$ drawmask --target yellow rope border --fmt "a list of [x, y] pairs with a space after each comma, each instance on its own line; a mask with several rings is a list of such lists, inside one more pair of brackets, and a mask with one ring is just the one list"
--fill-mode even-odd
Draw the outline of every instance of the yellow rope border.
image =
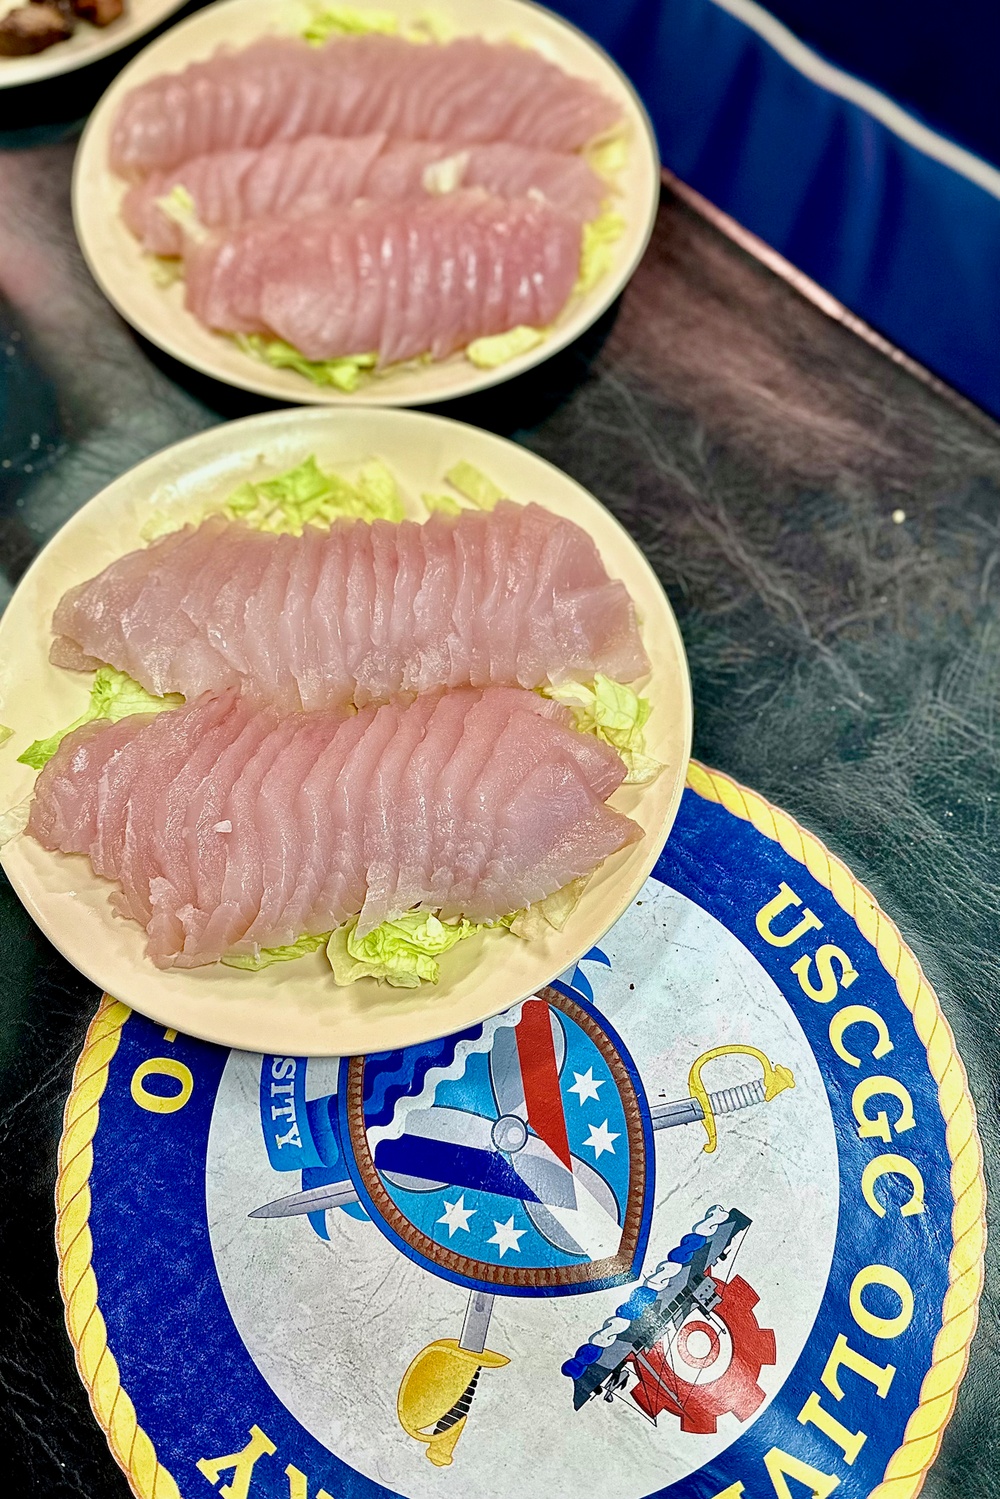
[[986, 1237], [985, 1192], [981, 1146], [964, 1067], [937, 997], [894, 923], [879, 907], [872, 895], [826, 847], [791, 818], [730, 778], [691, 761], [686, 784], [702, 798], [718, 803], [779, 845], [829, 891], [874, 948], [913, 1018], [915, 1029], [926, 1050], [930, 1071], [936, 1083], [951, 1164], [953, 1248], [949, 1260], [949, 1285], [942, 1305], [942, 1326], [934, 1341], [931, 1366], [922, 1382], [919, 1403], [908, 1420], [902, 1443], [888, 1463], [883, 1477], [868, 1499], [916, 1499], [939, 1449], [966, 1368], [978, 1318], [978, 1303], [983, 1284]]
[[122, 1386], [118, 1366], [108, 1346], [106, 1325], [98, 1304], [98, 1286], [91, 1262], [93, 1245], [89, 1222], [91, 1202], [90, 1178], [93, 1162], [93, 1140], [98, 1126], [100, 1103], [123, 1027], [131, 1012], [126, 1006], [104, 995], [75, 1068], [72, 1087], [65, 1109], [55, 1194], [59, 1284], [65, 1307], [66, 1326], [74, 1348], [77, 1369], [88, 1392], [91, 1408], [137, 1499], [182, 1499], [176, 1482], [158, 1460], [152, 1441], [139, 1425], [133, 1403]]
[[[953, 1249], [949, 1261], [949, 1280], [931, 1364], [901, 1443], [869, 1499], [916, 1499], [939, 1449], [967, 1365], [983, 1282], [986, 1233], [984, 1176], [974, 1106], [953, 1035], [934, 992], [896, 926], [840, 860], [786, 814], [726, 776], [691, 761], [686, 784], [703, 799], [718, 803], [778, 844], [828, 890], [874, 948], [911, 1013], [936, 1083], [951, 1163]], [[92, 1260], [90, 1173], [101, 1099], [129, 1008], [105, 995], [89, 1028], [65, 1109], [55, 1196], [59, 1283], [76, 1363], [95, 1416], [137, 1499], [182, 1499], [176, 1481], [158, 1461], [153, 1444], [140, 1426], [109, 1347]]]

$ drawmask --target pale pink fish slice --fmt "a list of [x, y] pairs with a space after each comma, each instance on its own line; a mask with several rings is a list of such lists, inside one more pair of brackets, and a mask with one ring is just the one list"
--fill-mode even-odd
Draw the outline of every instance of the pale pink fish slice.
[[437, 706], [436, 697], [426, 696], [417, 699], [401, 716], [397, 730], [386, 746], [369, 779], [363, 829], [366, 872], [366, 896], [359, 915], [357, 930], [362, 937], [392, 915], [401, 914], [396, 897], [403, 826], [410, 819], [412, 803], [408, 804], [399, 793], [410, 762], [417, 750]]
[[[346, 915], [359, 909], [364, 897], [364, 872], [345, 848], [340, 781], [343, 768], [374, 717], [376, 710], [371, 707], [337, 723], [336, 733], [302, 779], [287, 836], [301, 847], [301, 865], [296, 884], [279, 919], [284, 929], [298, 933], [319, 934], [340, 923]], [[335, 871], [333, 882], [328, 879], [330, 871]], [[325, 902], [320, 899], [325, 888]]]
[[[293, 220], [262, 219], [185, 244], [186, 306], [209, 327], [228, 332], [271, 332], [316, 361], [375, 351], [384, 365], [432, 352], [439, 359], [479, 337], [500, 333], [525, 322], [547, 327], [566, 303], [577, 277], [580, 245], [578, 220], [533, 199], [502, 200], [476, 189], [403, 202], [376, 203], [360, 200], [349, 207], [307, 214]], [[454, 262], [458, 268], [445, 308], [438, 283], [440, 265]], [[373, 283], [360, 295], [362, 261]]]
[[550, 150], [575, 151], [619, 120], [620, 108], [590, 81], [573, 77], [531, 49], [465, 36], [445, 44], [411, 44], [397, 36], [345, 36], [316, 49], [299, 40], [268, 37], [237, 52], [220, 52], [173, 75], [161, 75], [131, 91], [121, 103], [112, 128], [111, 164], [120, 174], [134, 178], [157, 168], [169, 168], [201, 152], [263, 145], [316, 133], [334, 136], [384, 131], [399, 138], [433, 138], [464, 143], [506, 140]]
[[255, 816], [262, 852], [263, 894], [259, 912], [244, 934], [240, 947], [244, 949], [258, 942], [266, 946], [281, 946], [296, 940], [302, 933], [302, 927], [292, 927], [283, 915], [298, 886], [304, 864], [311, 854], [303, 840], [297, 814], [298, 801], [302, 786], [316, 764], [337, 738], [341, 725], [333, 714], [298, 715], [294, 733], [261, 782]]
[[137, 730], [136, 719], [124, 719], [112, 726], [100, 720], [87, 723], [63, 738], [55, 754], [42, 769], [37, 779], [27, 829], [46, 849], [89, 854], [98, 832], [98, 778], [104, 768], [131, 745]]

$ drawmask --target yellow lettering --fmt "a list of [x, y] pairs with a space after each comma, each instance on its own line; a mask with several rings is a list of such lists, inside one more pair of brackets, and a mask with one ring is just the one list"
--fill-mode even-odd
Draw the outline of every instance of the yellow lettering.
[[174, 1029], [166, 1029], [164, 1032], [164, 1040], [169, 1043], [173, 1043], [177, 1038], [177, 1031]]
[[[858, 1125], [858, 1133], [861, 1138], [878, 1137], [888, 1144], [894, 1130], [897, 1135], [915, 1127], [912, 1099], [907, 1089], [896, 1079], [885, 1076], [872, 1076], [861, 1081], [855, 1089], [852, 1099], [852, 1109]], [[865, 1106], [870, 1099], [882, 1093], [895, 1097], [902, 1107], [897, 1120], [891, 1125], [885, 1112], [881, 1110], [873, 1120], [865, 1112]]]
[[713, 1499], [740, 1499], [744, 1492], [744, 1483], [737, 1481], [713, 1497]]
[[829, 1030], [830, 1039], [835, 1051], [842, 1060], [855, 1067], [861, 1067], [861, 1059], [848, 1051], [843, 1038], [847, 1029], [856, 1024], [864, 1023], [873, 1026], [877, 1034], [877, 1042], [870, 1055], [879, 1060], [892, 1051], [893, 1047], [885, 1021], [878, 1013], [866, 1006], [851, 1005], [841, 1008], [831, 1019]]
[[778, 947], [789, 947], [809, 931], [822, 929], [823, 922], [807, 907], [798, 923], [782, 935], [776, 935], [772, 929], [773, 920], [790, 906], [801, 906], [801, 898], [783, 881], [777, 895], [760, 909], [756, 916], [756, 927], [760, 936], [771, 945]]
[[810, 1487], [812, 1499], [826, 1499], [841, 1482], [838, 1477], [823, 1472], [775, 1447], [769, 1450], [764, 1457], [764, 1464], [778, 1499], [794, 1499], [786, 1479], [790, 1477]]
[[[284, 1469], [289, 1481], [289, 1499], [308, 1499], [308, 1484], [306, 1476], [292, 1464]], [[316, 1494], [315, 1499], [333, 1499], [325, 1489], [319, 1489]]]
[[839, 1334], [821, 1376], [821, 1381], [825, 1388], [839, 1400], [843, 1398], [844, 1392], [838, 1378], [840, 1367], [846, 1367], [873, 1385], [881, 1398], [886, 1398], [897, 1368], [891, 1365], [879, 1366], [852, 1348], [844, 1334]]
[[[170, 1114], [183, 1108], [190, 1098], [193, 1090], [193, 1079], [190, 1069], [183, 1063], [173, 1058], [152, 1058], [143, 1062], [136, 1068], [131, 1080], [130, 1089], [134, 1102], [147, 1111], [162, 1114]], [[158, 1075], [169, 1077], [181, 1084], [178, 1092], [167, 1097], [148, 1091], [145, 1086], [145, 1078]]]
[[196, 1466], [212, 1485], [218, 1485], [223, 1470], [234, 1469], [231, 1481], [221, 1486], [218, 1491], [222, 1499], [248, 1499], [249, 1486], [255, 1464], [261, 1456], [274, 1454], [276, 1446], [259, 1427], [255, 1425], [250, 1428], [250, 1441], [242, 1450], [213, 1460], [203, 1459], [197, 1461]]
[[838, 1420], [822, 1407], [819, 1396], [816, 1392], [812, 1392], [797, 1417], [800, 1424], [813, 1424], [841, 1448], [846, 1464], [852, 1465], [867, 1438], [867, 1434], [862, 1432], [851, 1432]]
[[886, 1210], [875, 1196], [874, 1185], [883, 1175], [900, 1174], [909, 1181], [913, 1189], [910, 1197], [900, 1208], [900, 1216], [910, 1216], [923, 1213], [925, 1209], [924, 1194], [925, 1190], [923, 1178], [918, 1168], [907, 1158], [897, 1154], [884, 1153], [869, 1162], [862, 1175], [862, 1192], [869, 1207], [880, 1217], [884, 1217]]
[[[823, 944], [816, 952], [815, 957], [804, 955], [791, 965], [791, 971], [795, 973], [801, 988], [808, 997], [819, 1003], [827, 1003], [833, 1000], [839, 988], [848, 989], [859, 976], [852, 964], [850, 957], [839, 947], [832, 944]], [[808, 978], [810, 965], [815, 962], [820, 981], [818, 988]], [[839, 964], [841, 971], [839, 981], [833, 967], [835, 961]]]
[[[871, 1265], [858, 1272], [853, 1281], [850, 1292], [850, 1308], [856, 1323], [862, 1330], [877, 1338], [890, 1339], [900, 1336], [909, 1326], [914, 1311], [914, 1297], [912, 1289], [904, 1277], [894, 1268], [882, 1265]], [[883, 1318], [872, 1313], [863, 1305], [863, 1291], [872, 1284], [881, 1285], [894, 1292], [900, 1301], [900, 1311], [895, 1318]]]

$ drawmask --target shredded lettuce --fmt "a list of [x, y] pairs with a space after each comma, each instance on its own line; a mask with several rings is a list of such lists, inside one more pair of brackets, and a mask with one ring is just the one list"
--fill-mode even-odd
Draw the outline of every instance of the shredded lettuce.
[[574, 291], [578, 293], [589, 291], [610, 268], [613, 262], [613, 246], [625, 230], [625, 221], [621, 215], [613, 212], [606, 212], [584, 225], [582, 233], [580, 271]]
[[197, 242], [204, 239], [208, 232], [198, 217], [195, 201], [186, 187], [178, 183], [166, 194], [156, 199], [156, 206], [164, 215], [180, 227], [185, 234]]
[[287, 368], [295, 371], [319, 386], [331, 386], [346, 392], [354, 392], [377, 363], [377, 353], [360, 354], [324, 361], [310, 361], [291, 345], [281, 339], [268, 339], [260, 335], [236, 335], [236, 342], [244, 352], [275, 368]]
[[607, 181], [613, 181], [626, 165], [628, 150], [628, 143], [623, 127], [615, 127], [612, 134], [603, 136], [589, 146], [584, 153], [586, 159], [595, 172]]
[[272, 480], [242, 483], [228, 498], [223, 508], [226, 514], [259, 530], [300, 535], [307, 524], [326, 526], [340, 518], [351, 517], [371, 521], [378, 519], [401, 521], [404, 514], [401, 496], [394, 475], [380, 459], [372, 459], [361, 466], [353, 483], [339, 475], [321, 470], [313, 455], [294, 468]]
[[63, 738], [90, 721], [102, 719], [114, 722], [133, 714], [157, 712], [179, 706], [184, 700], [180, 695], [172, 694], [162, 698], [153, 696], [126, 674], [109, 667], [101, 667], [96, 673], [87, 710], [74, 722], [46, 738], [33, 742], [18, 758], [18, 762], [40, 771], [56, 752]]
[[356, 35], [374, 32], [391, 35], [398, 31], [398, 19], [390, 12], [356, 10], [346, 6], [330, 6], [316, 12], [302, 33], [306, 41], [313, 45], [321, 45], [333, 36]]
[[234, 968], [256, 972], [274, 964], [293, 960], [318, 950], [328, 942], [331, 933], [313, 936], [305, 935], [288, 945], [259, 949], [256, 954], [233, 954], [224, 956], [221, 960], [224, 965]]
[[425, 492], [420, 496], [426, 509], [431, 513], [439, 512], [452, 516], [458, 516], [462, 511], [462, 507], [452, 496]]
[[0, 745], [4, 744], [13, 736], [14, 730], [6, 725], [0, 725]]
[[167, 289], [175, 283], [184, 279], [184, 262], [178, 257], [170, 257], [155, 255], [150, 255], [148, 259], [151, 278], [156, 286], [162, 289]]
[[476, 339], [465, 348], [466, 357], [479, 368], [495, 368], [536, 347], [544, 341], [549, 330], [520, 325], [505, 333]]
[[416, 911], [383, 923], [360, 939], [356, 934], [357, 919], [332, 932], [327, 945], [327, 955], [337, 984], [343, 986], [365, 977], [375, 978], [395, 987], [416, 988], [422, 982], [437, 982], [440, 976], [438, 958], [460, 942], [483, 929], [481, 925], [464, 920], [454, 924], [443, 922], [432, 913]]
[[646, 754], [644, 728], [650, 713], [650, 701], [639, 696], [628, 686], [597, 673], [593, 686], [572, 682], [544, 689], [542, 694], [573, 708], [577, 730], [590, 733], [617, 749], [627, 767], [626, 784], [648, 784], [664, 769], [662, 764]]
[[491, 479], [470, 463], [461, 460], [446, 472], [445, 478], [451, 485], [480, 508], [489, 511], [493, 509], [499, 500], [505, 497], [505, 493]]
[[32, 798], [30, 795], [0, 816], [0, 849], [25, 830], [29, 819]]
[[526, 940], [533, 940], [545, 935], [547, 930], [554, 929], [561, 932], [579, 903], [591, 876], [587, 875], [572, 881], [548, 897], [503, 920], [514, 935]]

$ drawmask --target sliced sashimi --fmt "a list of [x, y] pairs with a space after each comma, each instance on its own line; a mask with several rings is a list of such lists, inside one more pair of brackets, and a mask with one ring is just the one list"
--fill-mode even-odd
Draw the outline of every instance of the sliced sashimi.
[[239, 50], [225, 49], [176, 73], [160, 75], [132, 90], [123, 100], [113, 124], [110, 153], [113, 169], [131, 179], [158, 169], [170, 169], [203, 152], [258, 147], [311, 135], [362, 136], [378, 132], [397, 138], [443, 140], [461, 145], [502, 141], [559, 152], [574, 152], [619, 122], [620, 107], [589, 80], [570, 75], [533, 49], [466, 36], [443, 44], [415, 44], [391, 35], [344, 36], [315, 49], [299, 39], [268, 37]]
[[482, 337], [503, 333], [517, 326], [548, 327], [567, 302], [579, 274], [580, 228], [578, 220], [536, 198], [501, 199], [474, 188], [443, 195], [388, 203], [364, 200], [291, 219], [264, 219], [185, 241], [185, 306], [210, 329], [236, 334], [265, 334], [283, 339], [312, 361], [375, 353], [385, 365], [428, 354], [438, 360]]
[[122, 218], [147, 251], [161, 255], [181, 255], [184, 245], [184, 230], [159, 204], [178, 185], [190, 195], [198, 222], [210, 229], [230, 229], [256, 219], [294, 217], [365, 198], [383, 201], [411, 199], [476, 186], [499, 198], [538, 197], [582, 223], [598, 215], [608, 187], [584, 159], [573, 154], [540, 150], [504, 142], [467, 147], [433, 141], [387, 141], [383, 134], [338, 138], [310, 135], [294, 141], [278, 141], [257, 150], [247, 148], [203, 154], [165, 170], [158, 170], [130, 188], [122, 202]]
[[490, 514], [465, 510], [456, 518], [435, 513], [427, 523], [341, 520], [327, 532], [309, 526], [301, 537], [269, 534], [215, 516], [117, 560], [95, 578], [68, 591], [55, 611], [53, 656], [95, 658], [129, 673], [156, 696], [178, 691], [188, 699], [232, 688], [285, 709], [321, 709], [353, 702], [357, 706], [441, 687], [505, 685], [535, 688], [568, 680], [591, 681], [597, 673], [632, 682], [649, 669], [630, 596], [622, 583], [608, 577], [594, 543], [581, 528], [541, 507], [501, 501]]
[[[226, 692], [167, 712], [85, 727], [67, 736], [38, 778], [27, 831], [51, 851], [88, 853], [100, 873], [118, 884], [113, 904], [147, 928], [147, 953], [160, 967], [193, 967], [324, 932], [356, 915], [361, 933], [416, 908], [489, 922], [553, 893], [640, 836], [636, 824], [604, 804], [625, 773], [622, 761], [606, 746], [585, 748], [563, 709], [523, 689], [491, 688], [425, 695], [408, 706], [391, 703], [344, 718], [330, 713], [279, 714]], [[124, 756], [146, 774], [131, 774], [129, 796], [102, 794]]]

